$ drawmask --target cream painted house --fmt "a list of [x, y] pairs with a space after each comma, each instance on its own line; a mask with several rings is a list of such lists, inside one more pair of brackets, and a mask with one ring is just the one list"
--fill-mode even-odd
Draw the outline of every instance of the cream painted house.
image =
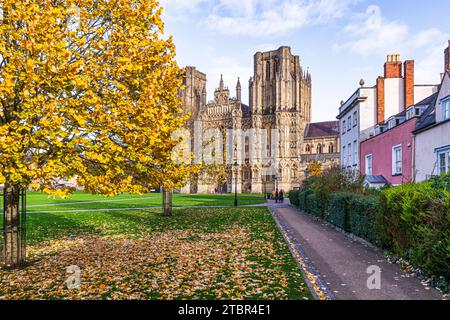
[[432, 101], [417, 125], [415, 133], [415, 157], [414, 172], [416, 182], [421, 182], [429, 179], [430, 177], [450, 172], [450, 69], [445, 72], [439, 92], [433, 96]]

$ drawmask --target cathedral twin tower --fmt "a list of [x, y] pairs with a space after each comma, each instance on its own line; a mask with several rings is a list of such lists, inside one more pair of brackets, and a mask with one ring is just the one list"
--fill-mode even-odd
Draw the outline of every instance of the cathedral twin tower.
[[259, 52], [255, 54], [254, 63], [254, 75], [249, 82], [249, 94], [250, 106], [253, 113], [258, 114], [272, 114], [276, 112], [287, 111], [299, 112], [301, 117], [307, 122], [310, 122], [311, 114], [311, 78], [309, 73], [304, 73], [300, 65], [300, 58], [291, 54], [291, 49], [288, 47], [282, 47], [277, 50], [263, 53]]
[[[214, 100], [207, 103], [206, 84], [206, 75], [200, 72], [194, 67], [187, 67], [184, 82], [184, 89], [181, 94], [183, 102], [184, 111], [192, 114], [186, 126], [191, 134], [191, 150], [194, 154], [196, 163], [213, 164], [214, 169], [203, 170], [191, 180], [189, 185], [182, 191], [193, 193], [233, 192], [237, 184], [237, 192], [254, 193], [270, 192], [277, 187], [286, 191], [299, 186], [306, 167], [301, 163], [305, 126], [311, 122], [311, 77], [309, 73], [302, 70], [299, 56], [292, 55], [290, 47], [282, 47], [277, 50], [254, 54], [254, 76], [249, 79], [249, 105], [242, 103], [241, 84], [239, 79], [236, 88], [236, 98], [231, 96], [221, 77], [219, 86], [214, 93]], [[220, 171], [219, 166], [223, 166], [222, 171], [226, 173], [226, 178], [214, 171]], [[236, 172], [232, 164], [236, 163], [240, 165]], [[220, 133], [212, 138], [211, 132]]]

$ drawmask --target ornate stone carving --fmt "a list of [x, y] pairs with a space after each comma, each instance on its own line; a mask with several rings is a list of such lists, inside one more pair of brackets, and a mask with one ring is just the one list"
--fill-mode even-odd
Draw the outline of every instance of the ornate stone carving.
[[[214, 101], [206, 104], [206, 75], [191, 67], [186, 68], [185, 89], [181, 94], [185, 111], [193, 112], [189, 122], [201, 121], [204, 130], [219, 128], [226, 130], [241, 129], [246, 132], [242, 137], [228, 137], [224, 143], [232, 143], [227, 139], [233, 139], [237, 147], [236, 155], [227, 155], [229, 160], [236, 156], [241, 162], [238, 191], [257, 193], [272, 190], [275, 186], [274, 176], [277, 175], [280, 189], [287, 191], [300, 185], [301, 172], [307, 167], [301, 162], [300, 153], [304, 149], [303, 138], [304, 128], [311, 118], [311, 76], [301, 68], [299, 56], [292, 55], [290, 47], [282, 47], [277, 50], [254, 54], [254, 74], [249, 81], [249, 106], [241, 103], [241, 85], [239, 79], [236, 86], [236, 98], [232, 98], [221, 76], [218, 89], [214, 92]], [[196, 182], [197, 192], [209, 192], [218, 186], [211, 185], [210, 179], [200, 177]], [[231, 191], [235, 179], [232, 167], [228, 164], [227, 191]], [[201, 136], [193, 140], [192, 144], [204, 145], [206, 137]], [[196, 159], [202, 159], [203, 148], [192, 146], [192, 150], [197, 150]], [[250, 148], [254, 156], [245, 159]], [[278, 136], [278, 142], [272, 140]]]

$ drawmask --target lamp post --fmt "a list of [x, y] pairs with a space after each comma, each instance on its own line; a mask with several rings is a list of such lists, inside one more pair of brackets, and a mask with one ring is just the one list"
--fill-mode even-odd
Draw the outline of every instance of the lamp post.
[[239, 165], [237, 161], [236, 161], [233, 166], [235, 169], [235, 193], [234, 206], [237, 207], [238, 205], [238, 195], [237, 191], [238, 179], [238, 173]]
[[278, 177], [275, 175], [274, 179], [275, 183], [275, 202], [278, 203], [279, 196], [278, 183]]
[[263, 187], [264, 191], [263, 189], [264, 195], [264, 199], [267, 200], [267, 192], [266, 181], [267, 180], [263, 179], [263, 183], [264, 189]]

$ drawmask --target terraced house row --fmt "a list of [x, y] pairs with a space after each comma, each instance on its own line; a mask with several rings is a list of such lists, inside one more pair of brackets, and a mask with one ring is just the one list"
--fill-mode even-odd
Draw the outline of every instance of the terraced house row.
[[402, 62], [399, 55], [389, 55], [384, 66], [384, 76], [376, 78], [376, 86], [366, 87], [363, 79], [360, 83], [360, 88], [345, 102], [341, 103], [338, 118], [340, 125], [340, 159], [342, 168], [359, 172], [366, 177], [366, 185], [373, 187], [379, 187], [387, 184], [397, 185], [409, 182], [422, 182], [434, 176], [450, 172], [450, 40], [444, 52], [444, 66], [440, 84], [415, 84], [414, 60]]

